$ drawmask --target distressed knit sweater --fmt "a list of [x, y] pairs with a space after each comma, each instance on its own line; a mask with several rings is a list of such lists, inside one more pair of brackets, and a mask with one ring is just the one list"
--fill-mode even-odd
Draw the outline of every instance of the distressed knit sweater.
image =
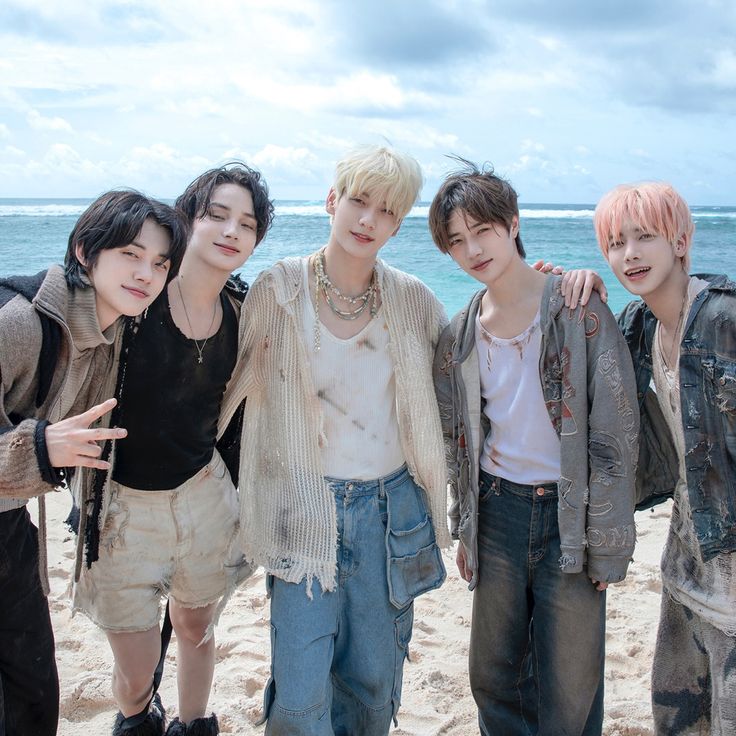
[[[314, 348], [301, 339], [301, 323], [305, 294], [301, 258], [288, 258], [276, 264], [257, 279], [246, 298], [240, 333], [239, 358], [231, 383], [238, 399], [247, 394], [241, 446], [240, 479], [240, 543], [247, 559], [289, 583], [317, 577], [324, 591], [335, 587], [337, 538], [335, 499], [324, 479], [320, 448], [324, 445], [323, 418], [306, 351]], [[451, 545], [446, 519], [446, 476], [442, 433], [432, 380], [432, 364], [435, 347], [446, 320], [441, 304], [420, 280], [377, 261], [378, 284], [389, 335], [388, 348], [395, 375], [397, 414], [402, 450], [411, 475], [424, 492], [439, 546]]]
[[[110, 327], [105, 336], [100, 332], [95, 303], [95, 293], [93, 288], [69, 290], [61, 266], [49, 268], [32, 303], [19, 293], [0, 309], [0, 512], [21, 507], [33, 496], [39, 496], [39, 547], [42, 584], [47, 592], [45, 561], [45, 513], [43, 495], [55, 487], [40, 464], [38, 433], [45, 430], [40, 420], [54, 422], [87, 409], [104, 398], [101, 394], [104, 378], [113, 363], [114, 343], [117, 324]], [[36, 405], [42, 344], [42, 329], [38, 313], [44, 313], [60, 326], [62, 339], [58, 355], [51, 357], [55, 362], [50, 388], [42, 404]]]

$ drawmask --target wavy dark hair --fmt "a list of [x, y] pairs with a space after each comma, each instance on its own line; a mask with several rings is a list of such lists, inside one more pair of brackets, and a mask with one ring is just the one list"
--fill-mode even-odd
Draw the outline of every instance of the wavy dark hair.
[[261, 173], [240, 161], [231, 161], [219, 167], [208, 170], [196, 178], [176, 200], [175, 205], [184, 215], [190, 225], [196, 218], [203, 218], [209, 207], [214, 190], [224, 184], [235, 184], [243, 187], [251, 193], [256, 221], [256, 245], [262, 241], [273, 222], [274, 206], [269, 197], [268, 187]]

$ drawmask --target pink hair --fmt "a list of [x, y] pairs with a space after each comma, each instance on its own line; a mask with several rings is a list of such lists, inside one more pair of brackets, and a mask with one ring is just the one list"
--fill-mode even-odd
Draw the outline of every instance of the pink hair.
[[663, 236], [673, 246], [680, 241], [685, 245], [685, 251], [682, 257], [683, 268], [688, 271], [690, 263], [689, 250], [695, 228], [688, 205], [670, 184], [662, 182], [644, 182], [636, 184], [626, 184], [618, 186], [603, 196], [595, 209], [594, 224], [597, 239], [604, 256], [608, 257], [609, 243], [620, 236], [625, 220], [631, 220], [641, 230]]

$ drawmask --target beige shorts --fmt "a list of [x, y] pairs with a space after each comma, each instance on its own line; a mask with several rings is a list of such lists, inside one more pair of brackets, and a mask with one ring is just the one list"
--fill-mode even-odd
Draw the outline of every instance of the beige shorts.
[[228, 594], [242, 575], [241, 554], [232, 550], [239, 512], [237, 494], [222, 458], [216, 451], [211, 462], [178, 488], [168, 491], [140, 491], [113, 482], [109, 511], [100, 537], [99, 558], [89, 569], [85, 567], [73, 595], [74, 611], [80, 610], [105, 631], [131, 632], [148, 630], [159, 623], [162, 596], [168, 596], [184, 607], [197, 608], [216, 602]]

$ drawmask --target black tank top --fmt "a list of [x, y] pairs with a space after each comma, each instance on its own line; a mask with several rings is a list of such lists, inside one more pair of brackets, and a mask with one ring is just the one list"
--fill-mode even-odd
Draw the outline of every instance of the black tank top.
[[224, 389], [234, 367], [237, 349], [237, 316], [223, 289], [220, 297], [223, 310], [222, 323], [217, 333], [208, 339], [202, 353], [202, 364], [194, 341], [184, 336], [171, 318], [167, 289], [162, 293], [148, 309], [126, 357], [125, 375], [121, 400], [119, 425], [128, 430], [128, 437], [117, 442], [113, 479], [123, 485], [142, 490], [169, 490], [177, 487], [190, 478], [210, 461], [215, 447], [218, 421]]

